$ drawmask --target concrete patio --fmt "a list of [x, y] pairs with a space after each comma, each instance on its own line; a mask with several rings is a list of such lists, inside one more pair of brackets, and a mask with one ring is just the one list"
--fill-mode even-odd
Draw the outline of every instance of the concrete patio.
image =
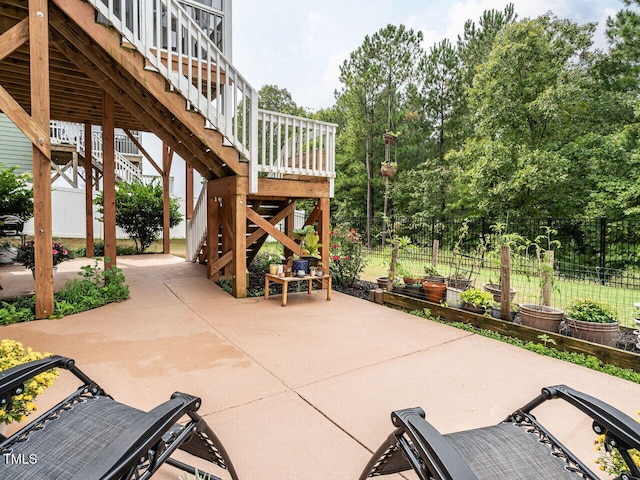
[[[389, 416], [391, 410], [420, 405], [426, 410], [428, 419], [443, 433], [497, 423], [538, 394], [542, 386], [564, 383], [607, 401], [630, 415], [640, 408], [640, 385], [550, 358], [335, 292], [329, 303], [321, 292], [291, 294], [286, 308], [280, 306], [280, 297], [235, 299], [206, 279], [204, 267], [167, 254], [117, 258], [131, 289], [131, 300], [57, 320], [46, 320], [1, 327], [0, 338], [16, 339], [33, 348], [75, 358], [79, 366], [117, 400], [147, 410], [162, 402], [176, 389], [203, 397], [201, 411], [227, 448], [241, 479], [280, 480], [357, 479], [364, 465], [392, 428]], [[565, 404], [555, 400], [537, 410], [539, 419], [557, 427], [558, 436], [587, 458], [595, 459], [590, 423]], [[39, 399], [43, 408], [75, 385], [68, 377], [62, 377]], [[74, 277], [79, 265], [91, 263], [85, 259], [62, 264], [58, 275]], [[12, 285], [31, 280], [21, 271], [19, 281], [3, 268], [5, 295]], [[182, 475], [176, 469], [168, 467], [155, 478], [175, 479]]]

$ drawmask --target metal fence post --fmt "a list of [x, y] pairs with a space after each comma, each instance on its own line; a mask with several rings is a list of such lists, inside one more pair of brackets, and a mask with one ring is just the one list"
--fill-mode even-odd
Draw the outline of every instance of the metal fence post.
[[602, 273], [606, 267], [606, 258], [607, 236], [607, 219], [604, 215], [600, 219], [600, 254], [599, 258], [600, 262], [600, 268]]

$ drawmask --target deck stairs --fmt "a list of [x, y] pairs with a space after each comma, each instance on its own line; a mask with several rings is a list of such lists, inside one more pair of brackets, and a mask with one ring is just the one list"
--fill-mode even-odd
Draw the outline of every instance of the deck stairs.
[[[79, 166], [83, 166], [86, 159], [84, 129], [82, 125], [68, 122], [51, 121], [50, 125], [52, 149], [52, 167], [53, 173], [52, 182], [59, 178], [63, 178], [75, 188], [78, 188], [77, 173], [75, 169]], [[117, 182], [144, 181], [141, 169], [116, 149], [115, 154], [115, 173]], [[103, 173], [103, 145], [102, 134], [98, 131], [92, 130], [92, 154], [91, 163], [96, 172]]]

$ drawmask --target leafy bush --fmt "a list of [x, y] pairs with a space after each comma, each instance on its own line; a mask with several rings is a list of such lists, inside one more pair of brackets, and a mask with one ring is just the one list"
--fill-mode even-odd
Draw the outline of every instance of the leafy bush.
[[[25, 268], [33, 270], [35, 269], [35, 244], [33, 240], [29, 240], [24, 245], [20, 245], [17, 249], [17, 253], [15, 261], [25, 266]], [[51, 246], [53, 265], [54, 267], [58, 265], [63, 261], [67, 261], [73, 258], [72, 254], [69, 252], [63, 244], [53, 241]]]
[[[163, 200], [162, 187], [157, 180], [145, 185], [137, 179], [136, 181], [119, 183], [116, 193], [116, 225], [120, 227], [134, 240], [137, 253], [143, 253], [157, 238], [163, 226]], [[174, 227], [182, 220], [177, 199], [171, 198], [169, 204], [169, 227]], [[99, 213], [104, 214], [103, 203], [105, 199], [101, 191], [93, 202], [99, 206]]]
[[576, 320], [595, 323], [616, 323], [618, 316], [618, 312], [611, 304], [587, 299], [578, 299], [580, 300], [575, 300], [566, 308], [565, 312], [567, 317]]
[[[126, 245], [116, 245], [116, 253], [118, 256], [125, 255], [133, 255], [137, 254], [136, 246]], [[94, 257], [99, 257], [104, 256], [104, 243], [101, 241], [96, 241], [94, 244]], [[72, 252], [75, 257], [86, 257], [86, 247], [79, 247]]]
[[484, 308], [490, 308], [493, 304], [493, 296], [491, 293], [475, 288], [471, 288], [460, 293], [460, 300], [470, 304], [477, 308], [483, 307]]
[[366, 265], [366, 261], [362, 253], [362, 246], [361, 235], [357, 233], [355, 229], [342, 225], [338, 225], [330, 232], [331, 240], [331, 252], [330, 273], [336, 286], [340, 287], [349, 288], [353, 287], [359, 279], [361, 273]]
[[[74, 279], [67, 281], [62, 289], [54, 295], [55, 310], [51, 318], [60, 318], [64, 316], [85, 311], [129, 298], [129, 289], [125, 283], [125, 278], [120, 268], [113, 266], [102, 273], [98, 265], [98, 258], [93, 266], [88, 265], [81, 267], [82, 271], [78, 273], [83, 279]], [[26, 297], [13, 302], [2, 302], [0, 308], [0, 324], [5, 325], [20, 322], [35, 320], [35, 297]]]
[[[42, 393], [44, 389], [52, 385], [53, 382], [58, 376], [57, 370], [53, 369], [35, 376], [24, 383], [24, 389], [22, 394], [13, 396], [11, 409], [0, 408], [0, 423], [8, 424], [17, 421], [23, 421], [26, 416], [38, 409], [33, 400], [37, 395]], [[14, 340], [4, 339], [0, 342], [0, 372], [16, 366], [32, 361], [41, 359], [49, 356], [52, 354], [36, 352], [29, 348], [24, 348], [23, 344]]]
[[5, 163], [0, 163], [0, 215], [14, 215], [19, 217], [25, 221], [33, 217], [33, 189], [28, 185], [31, 181], [31, 176], [28, 172], [17, 176], [14, 171], [19, 167], [15, 166], [8, 167]]

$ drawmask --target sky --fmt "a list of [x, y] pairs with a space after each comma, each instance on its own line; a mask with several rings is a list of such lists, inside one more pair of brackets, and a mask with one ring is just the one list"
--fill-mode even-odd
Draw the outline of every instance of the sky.
[[[507, 0], [310, 0], [233, 0], [233, 42], [232, 51], [233, 63], [243, 76], [258, 90], [265, 84], [274, 84], [289, 91], [297, 104], [314, 111], [332, 106], [335, 102], [334, 90], [340, 89], [339, 66], [361, 45], [366, 35], [371, 35], [389, 24], [403, 25], [423, 33], [425, 50], [445, 38], [455, 41], [462, 32], [465, 21], [471, 19], [477, 22], [484, 10], [492, 9], [503, 10], [507, 4]], [[596, 47], [605, 48], [604, 25], [608, 16], [614, 16], [623, 6], [622, 0], [513, 0], [518, 18], [533, 18], [551, 11], [560, 18], [569, 18], [579, 23], [598, 22], [599, 28], [596, 37]]]

